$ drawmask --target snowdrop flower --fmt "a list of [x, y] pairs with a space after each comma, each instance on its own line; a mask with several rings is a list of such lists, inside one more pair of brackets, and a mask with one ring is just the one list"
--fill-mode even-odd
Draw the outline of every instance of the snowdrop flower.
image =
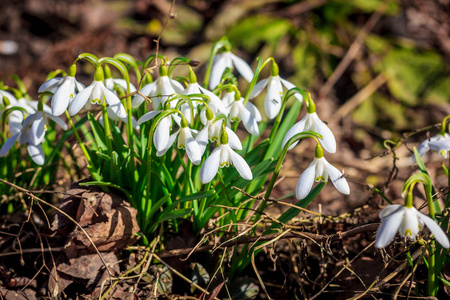
[[[211, 110], [206, 106], [205, 113], [205, 118], [206, 120], [205, 125], [201, 131], [197, 134], [196, 141], [198, 142], [201, 152], [202, 156], [208, 144], [208, 140], [213, 142], [218, 140], [222, 129], [223, 119], [220, 119], [213, 122], [214, 116]], [[227, 133], [229, 138], [228, 143], [232, 149], [238, 150], [242, 150], [242, 145], [239, 138], [234, 131], [232, 131], [229, 127], [225, 126], [225, 129]]]
[[[163, 156], [173, 144], [178, 136], [177, 144], [178, 149], [185, 149], [188, 157], [191, 162], [196, 165], [200, 164], [202, 155], [200, 148], [197, 142], [193, 136], [197, 132], [194, 130], [189, 128], [187, 120], [183, 116], [181, 120], [181, 125], [180, 129], [170, 136], [169, 140], [167, 144], [164, 149], [158, 151], [156, 156]], [[167, 119], [166, 117], [162, 120]]]
[[[175, 141], [176, 135], [171, 136], [170, 131], [172, 128], [173, 121], [177, 116], [173, 114], [169, 114], [161, 119], [156, 127], [155, 131], [153, 135], [153, 141], [156, 148], [160, 153], [166, 152]], [[145, 122], [149, 121], [161, 113], [162, 111], [158, 110], [156, 111], [152, 111], [145, 114], [138, 120], [137, 124], [138, 126]]]
[[[323, 138], [319, 140], [321, 144], [326, 151], [330, 153], [336, 153], [336, 141], [334, 136], [332, 132], [325, 123], [321, 121], [315, 111], [315, 107], [314, 102], [310, 99], [308, 99], [309, 104], [307, 108], [307, 113], [303, 119], [295, 124], [286, 134], [284, 138], [282, 144], [283, 148], [289, 140], [291, 138], [297, 134], [302, 132], [311, 131], [320, 134]], [[289, 150], [295, 147], [299, 143], [295, 141], [289, 148]]]
[[393, 239], [397, 231], [404, 237], [408, 237], [414, 242], [418, 233], [423, 227], [424, 223], [428, 227], [435, 238], [444, 248], [449, 248], [450, 246], [448, 238], [446, 234], [436, 222], [431, 218], [421, 213], [415, 208], [413, 206], [409, 207], [401, 205], [390, 205], [382, 209], [379, 215], [382, 223], [377, 232], [375, 247], [379, 248], [383, 248], [389, 244]]
[[247, 180], [252, 180], [253, 176], [250, 168], [245, 160], [232, 149], [228, 143], [228, 136], [226, 132], [227, 131], [223, 131], [221, 137], [221, 143], [211, 154], [205, 161], [202, 166], [200, 172], [200, 179], [203, 184], [209, 183], [214, 178], [218, 171], [220, 166], [221, 168], [230, 166], [231, 164], [234, 165], [241, 177]]
[[65, 130], [67, 130], [67, 126], [61, 118], [51, 115], [51, 108], [40, 103], [40, 109], [35, 113], [29, 115], [22, 124], [17, 122], [10, 124], [10, 130], [12, 135], [5, 143], [0, 150], [0, 157], [5, 156], [9, 151], [17, 140], [22, 144], [26, 144], [29, 154], [35, 163], [39, 165], [44, 165], [45, 157], [41, 143], [44, 141], [45, 133], [48, 126], [48, 120], [49, 118], [53, 120]]
[[[110, 90], [114, 92], [115, 92], [114, 88], [116, 85], [123, 89], [126, 93], [127, 89], [127, 84], [126, 80], [118, 78], [112, 78], [110, 77], [105, 79], [105, 86]], [[130, 83], [130, 93], [132, 93], [136, 91], [136, 89], [134, 85]]]
[[78, 93], [84, 89], [84, 86], [75, 79], [76, 65], [72, 64], [69, 69], [67, 76], [53, 78], [47, 81], [39, 87], [38, 93], [49, 92], [53, 93], [52, 100], [52, 114], [56, 116], [63, 114], [68, 107], [70, 103]]
[[450, 139], [442, 139], [440, 140], [431, 141], [428, 143], [428, 147], [432, 150], [437, 152], [446, 159], [448, 156], [448, 151], [450, 151]]
[[[159, 77], [153, 82], [143, 87], [140, 91], [141, 94], [146, 95], [152, 98], [152, 103], [154, 108], [157, 109], [160, 104], [164, 104], [170, 95], [176, 94], [180, 94], [184, 89], [182, 85], [177, 81], [169, 78], [167, 74], [167, 67], [162, 65], [159, 69]], [[132, 107], [134, 108], [139, 107], [143, 103], [145, 99], [141, 95], [137, 94], [132, 98]], [[171, 107], [177, 104], [174, 102]]]
[[[450, 137], [449, 133], [441, 132], [436, 135], [432, 137], [429, 139], [424, 140], [419, 146], [417, 150], [421, 157], [423, 157], [431, 148], [430, 147], [430, 142], [432, 146], [434, 142], [441, 141], [450, 141]], [[436, 151], [442, 156], [446, 158], [447, 158], [447, 151], [440, 151], [435, 149], [431, 149], [433, 150]], [[415, 158], [413, 155], [413, 162], [415, 162]], [[439, 145], [439, 144], [440, 143], [436, 144]]]
[[[280, 110], [282, 105], [283, 90], [283, 86], [288, 90], [293, 88], [296, 86], [288, 81], [283, 79], [279, 76], [279, 72], [278, 65], [274, 62], [272, 62], [271, 70], [271, 74], [269, 78], [264, 79], [258, 82], [255, 86], [250, 96], [250, 99], [257, 97], [263, 90], [267, 85], [267, 92], [265, 97], [264, 106], [265, 112], [268, 118], [272, 119], [276, 117]], [[301, 102], [303, 101], [303, 97], [300, 94], [296, 93], [293, 95]]]
[[[108, 118], [115, 121], [121, 120], [122, 121], [125, 123], [128, 123], [128, 117], [123, 117], [121, 118], [115, 114], [113, 110], [108, 106], [107, 109]], [[137, 123], [137, 122], [133, 115], [132, 117], [132, 127], [137, 130], [141, 129]], [[103, 115], [102, 113], [99, 117], [99, 121], [102, 126], [104, 126]]]
[[94, 81], [87, 87], [75, 96], [69, 106], [68, 112], [72, 116], [79, 112], [84, 106], [89, 110], [92, 104], [96, 104], [101, 105], [106, 101], [112, 111], [120, 118], [125, 118], [127, 115], [126, 111], [123, 105], [120, 101], [116, 94], [109, 90], [103, 83], [103, 71], [102, 67], [97, 67], [95, 74]]
[[329, 163], [327, 161], [323, 156], [323, 148], [318, 143], [315, 150], [315, 158], [309, 166], [301, 175], [297, 183], [296, 190], [296, 195], [297, 199], [302, 199], [306, 197], [309, 193], [313, 185], [314, 181], [319, 182], [319, 181], [326, 182], [330, 176], [330, 178], [333, 184], [338, 191], [343, 194], [349, 194], [350, 190], [347, 182], [345, 178], [341, 172], [336, 168]]
[[231, 104], [227, 108], [228, 114], [230, 121], [238, 121], [238, 122], [242, 120], [244, 126], [249, 133], [253, 135], [259, 135], [259, 130], [257, 122], [261, 121], [262, 119], [261, 115], [259, 111], [256, 106], [249, 102], [244, 107], [243, 102], [244, 98], [240, 96], [233, 91], [228, 93], [233, 95], [234, 99]]
[[251, 82], [253, 78], [253, 72], [249, 65], [242, 59], [238, 57], [229, 51], [229, 50], [224, 52], [217, 54], [214, 58], [209, 85], [210, 89], [214, 89], [220, 82], [224, 71], [228, 68], [232, 69], [233, 65], [237, 70], [243, 77], [246, 81]]

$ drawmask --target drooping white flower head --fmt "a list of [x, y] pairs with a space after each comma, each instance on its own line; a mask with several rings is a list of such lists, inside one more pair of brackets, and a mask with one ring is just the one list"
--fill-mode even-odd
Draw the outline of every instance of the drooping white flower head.
[[[332, 153], [336, 153], [336, 140], [332, 132], [326, 124], [320, 120], [315, 110], [315, 106], [311, 99], [309, 99], [309, 105], [307, 108], [307, 113], [303, 119], [298, 122], [292, 127], [288, 131], [285, 136], [282, 143], [283, 148], [289, 140], [291, 138], [297, 134], [303, 132], [310, 131], [315, 132], [322, 135], [322, 139], [319, 139], [320, 143], [327, 152]], [[295, 141], [289, 148], [289, 150], [295, 147], [299, 143]]]
[[35, 113], [31, 114], [25, 119], [23, 123], [17, 122], [14, 118], [14, 122], [9, 124], [12, 136], [7, 140], [0, 150], [0, 157], [6, 156], [17, 140], [22, 144], [26, 145], [30, 156], [36, 164], [43, 165], [45, 160], [44, 152], [41, 144], [44, 140], [45, 136], [45, 131], [47, 130], [49, 118], [53, 120], [65, 130], [67, 130], [67, 126], [61, 118], [52, 115], [50, 107], [44, 105]]
[[92, 104], [96, 104], [101, 105], [106, 101], [112, 111], [120, 118], [125, 118], [127, 115], [126, 111], [123, 105], [117, 95], [106, 87], [103, 82], [103, 70], [101, 66], [96, 69], [94, 81], [87, 87], [75, 96], [75, 97], [69, 105], [68, 111], [71, 116], [77, 114], [84, 106], [89, 110]]
[[428, 147], [432, 150], [437, 152], [442, 156], [445, 158], [448, 158], [448, 153], [450, 150], [450, 137], [449, 135], [449, 139], [443, 139], [439, 140], [431, 141], [428, 143]]
[[242, 120], [244, 126], [249, 133], [253, 135], [259, 135], [259, 130], [257, 122], [259, 122], [263, 119], [257, 107], [249, 102], [244, 106], [243, 102], [244, 98], [242, 96], [238, 99], [235, 98], [235, 91], [226, 93], [228, 100], [230, 93], [234, 99], [228, 107], [226, 107], [228, 116], [230, 121], [236, 121], [238, 122]]
[[[184, 89], [182, 85], [177, 81], [169, 78], [167, 74], [167, 66], [161, 66], [159, 70], [159, 77], [151, 83], [146, 85], [140, 89], [140, 93], [149, 97], [151, 97], [154, 109], [158, 109], [160, 104], [164, 105], [169, 96], [176, 94], [181, 94]], [[132, 98], [132, 107], [134, 108], [139, 107], [143, 103], [145, 99], [141, 95], [137, 94]], [[170, 105], [173, 107], [177, 104], [175, 102]]]
[[226, 132], [222, 132], [221, 141], [220, 145], [214, 149], [210, 156], [206, 159], [201, 168], [200, 173], [200, 179], [203, 184], [210, 183], [216, 175], [220, 167], [227, 167], [233, 164], [241, 177], [247, 180], [252, 180], [253, 178], [252, 172], [246, 161], [238, 154], [232, 149], [228, 143], [228, 137]]
[[[450, 141], [450, 135], [447, 133], [442, 133], [442, 132], [430, 138], [425, 140], [421, 143], [417, 149], [417, 150], [421, 157], [423, 157], [430, 149], [430, 143], [438, 141]], [[445, 151], [441, 153], [442, 152], [438, 150], [434, 150], [438, 147], [435, 144], [435, 149], [431, 149], [435, 151], [436, 151], [442, 156], [446, 158], [447, 158], [447, 155], [448, 151]], [[415, 162], [415, 156], [413, 156], [413, 162]], [[439, 144], [440, 143], [436, 144], [439, 145]]]
[[343, 194], [349, 194], [350, 192], [349, 186], [345, 178], [341, 172], [336, 168], [329, 163], [327, 161], [323, 156], [323, 152], [322, 147], [318, 144], [316, 147], [315, 155], [314, 159], [309, 166], [301, 175], [297, 183], [296, 190], [296, 195], [297, 199], [302, 199], [306, 197], [309, 193], [313, 185], [314, 181], [319, 182], [327, 182], [329, 177], [333, 184], [338, 191]]
[[397, 231], [404, 237], [408, 237], [410, 240], [415, 241], [417, 235], [422, 228], [424, 224], [427, 226], [438, 242], [440, 244], [445, 248], [449, 248], [450, 246], [447, 235], [435, 221], [429, 217], [421, 213], [415, 207], [408, 207], [401, 205], [390, 205], [382, 209], [379, 215], [382, 223], [377, 232], [375, 247], [379, 248], [383, 248], [391, 242], [395, 236]]
[[[272, 62], [271, 73], [270, 77], [262, 80], [257, 83], [254, 88], [250, 96], [250, 99], [253, 99], [259, 95], [264, 89], [267, 85], [267, 92], [265, 97], [264, 106], [265, 112], [268, 118], [271, 119], [275, 118], [281, 109], [283, 96], [283, 86], [288, 90], [293, 88], [296, 86], [288, 81], [283, 79], [279, 76], [278, 65], [274, 62]], [[295, 92], [294, 96], [301, 102], [304, 100], [301, 94]]]
[[64, 113], [67, 109], [70, 103], [78, 93], [84, 89], [84, 86], [75, 79], [76, 67], [74, 63], [69, 69], [67, 76], [61, 77], [56, 77], [49, 80], [40, 86], [38, 93], [49, 92], [53, 93], [52, 100], [52, 114], [55, 116], [59, 116]]
[[237, 71], [241, 74], [244, 79], [250, 83], [253, 78], [253, 72], [249, 65], [242, 59], [238, 57], [229, 51], [226, 51], [215, 55], [213, 65], [211, 71], [211, 75], [209, 84], [209, 88], [212, 90], [220, 83], [222, 75], [227, 68], [233, 69], [235, 67]]

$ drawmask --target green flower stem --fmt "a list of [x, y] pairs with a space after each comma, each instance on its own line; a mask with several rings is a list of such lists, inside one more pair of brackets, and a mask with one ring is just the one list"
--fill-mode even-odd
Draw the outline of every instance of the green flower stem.
[[109, 120], [107, 112], [107, 108], [106, 103], [104, 100], [101, 105], [102, 108], [103, 120], [105, 135], [105, 140], [107, 147], [108, 154], [111, 157], [113, 149], [112, 147], [111, 138], [111, 133]]
[[94, 167], [94, 165], [88, 151], [87, 150], [84, 143], [82, 141], [72, 120], [67, 110], [66, 109], [65, 114], [73, 131], [81, 149], [85, 157], [88, 164], [87, 167], [92, 177], [95, 181], [101, 181], [102, 179], [100, 175], [97, 172]]
[[[264, 198], [259, 206], [258, 211], [262, 211], [266, 208], [267, 204], [267, 200], [270, 196], [282, 166], [282, 164], [289, 148], [292, 144], [300, 140], [307, 138], [312, 138], [316, 139], [317, 143], [318, 143], [317, 139], [321, 139], [322, 137], [321, 135], [314, 132], [303, 132], [298, 134], [297, 134], [290, 139], [289, 140], [284, 147], [279, 158], [273, 174], [266, 191]], [[255, 223], [259, 220], [261, 216], [260, 214], [256, 214], [256, 218], [253, 223]]]
[[263, 64], [261, 57], [257, 57], [257, 66], [252, 80], [246, 92], [243, 102], [244, 107], [245, 107], [249, 100], [254, 87], [255, 86], [258, 79], [260, 73], [262, 69], [267, 63], [271, 61], [271, 58], [267, 59]]

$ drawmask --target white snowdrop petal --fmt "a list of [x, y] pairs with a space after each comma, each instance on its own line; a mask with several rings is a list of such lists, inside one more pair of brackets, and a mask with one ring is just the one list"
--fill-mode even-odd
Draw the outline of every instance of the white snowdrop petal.
[[[306, 117], [306, 115], [304, 118], [295, 124], [289, 129], [284, 138], [282, 142], [282, 148], [284, 148], [284, 147], [289, 140], [297, 134], [303, 132], [305, 127]], [[290, 150], [295, 147], [298, 143], [298, 141], [297, 141], [290, 146], [288, 150]]]
[[55, 89], [58, 85], [64, 78], [62, 77], [57, 77], [50, 79], [42, 84], [39, 88], [38, 91], [38, 93], [42, 93], [43, 92], [48, 91], [53, 93]]
[[447, 249], [450, 247], [450, 245], [449, 240], [447, 235], [437, 223], [431, 218], [417, 211], [419, 217], [423, 222], [429, 229], [434, 236], [437, 242], [443, 247]]
[[265, 78], [267, 79], [263, 79], [255, 84], [255, 85], [250, 96], [250, 99], [252, 99], [258, 96], [264, 89], [267, 85], [269, 80], [269, 78]]
[[125, 118], [127, 117], [127, 113], [123, 105], [117, 95], [108, 89], [107, 89], [102, 83], [101, 88], [104, 94], [106, 101], [109, 105], [112, 111], [120, 118]]
[[64, 82], [58, 89], [55, 93], [52, 98], [52, 114], [56, 116], [58, 116], [64, 113], [64, 112], [68, 107], [71, 100], [73, 100], [74, 96], [75, 96], [74, 91], [74, 84], [73, 80], [65, 80]]
[[35, 163], [39, 165], [43, 165], [45, 161], [45, 157], [43, 149], [41, 144], [37, 145], [28, 145], [27, 149], [30, 156]]
[[157, 110], [155, 111], [153, 111], [145, 113], [137, 122], [137, 124], [138, 126], [145, 122], [146, 122], [152, 119], [160, 113], [162, 111]]
[[70, 104], [68, 110], [70, 116], [72, 116], [76, 114], [84, 107], [90, 96], [94, 86], [92, 83], [91, 85], [86, 88], [76, 95], [72, 102]]
[[389, 244], [392, 240], [396, 234], [402, 221], [403, 217], [404, 211], [403, 207], [401, 207], [386, 217], [382, 219], [382, 223], [377, 231], [376, 238], [375, 247], [379, 248], [383, 248]]
[[160, 122], [156, 128], [154, 134], [154, 142], [155, 146], [158, 151], [161, 151], [166, 148], [167, 144], [169, 141], [170, 136], [171, 118], [169, 117], [164, 117]]
[[308, 167], [301, 175], [297, 183], [296, 188], [296, 198], [300, 200], [305, 198], [309, 193], [310, 192], [314, 182], [315, 169], [317, 162], [315, 158], [312, 163]]
[[247, 180], [252, 180], [253, 176], [250, 168], [244, 158], [243, 158], [239, 155], [227, 145], [229, 149], [229, 153], [231, 157], [232, 162], [234, 166], [237, 170], [241, 177]]
[[43, 141], [45, 137], [45, 121], [43, 116], [43, 112], [39, 111], [38, 111], [35, 116], [34, 120], [31, 125], [29, 132], [28, 130], [29, 136], [29, 142], [33, 145], [37, 145], [43, 142]]
[[322, 135], [323, 139], [320, 140], [323, 147], [327, 152], [331, 153], [335, 153], [336, 151], [336, 141], [334, 135], [327, 125], [319, 119], [319, 118], [316, 113], [310, 115], [314, 118], [315, 127], [315, 131], [320, 134]]
[[213, 68], [212, 66], [211, 72], [209, 86], [211, 90], [215, 88], [220, 82], [223, 74], [227, 66], [227, 62], [226, 61], [227, 59], [224, 54], [220, 53], [222, 54], [217, 54], [215, 58], [214, 59]]
[[199, 147], [200, 153], [200, 157], [202, 156], [208, 144], [208, 128], [206, 125], [198, 134], [196, 138], [195, 139], [197, 142]]
[[232, 130], [228, 127], [225, 128], [225, 129], [228, 135], [228, 145], [233, 149], [238, 150], [242, 150], [242, 144], [239, 138], [233, 130]]
[[49, 114], [48, 117], [51, 119], [61, 127], [62, 129], [67, 130], [68, 128], [67, 124], [59, 117], [55, 116]]
[[382, 219], [388, 216], [401, 207], [402, 207], [402, 205], [394, 204], [395, 205], [390, 205], [382, 209], [379, 214], [379, 218]]
[[348, 184], [347, 181], [343, 175], [337, 168], [333, 166], [325, 160], [324, 159], [324, 163], [329, 176], [333, 184], [337, 190], [341, 193], [346, 195], [350, 194], [350, 189]]
[[204, 184], [208, 183], [213, 180], [217, 173], [219, 168], [220, 158], [222, 146], [217, 147], [219, 148], [214, 149], [214, 150], [211, 154], [204, 162], [201, 168], [200, 173], [200, 179], [203, 185]]
[[445, 151], [449, 151], [450, 149], [450, 140], [439, 140], [435, 141], [430, 141], [428, 144], [429, 148], [434, 151], [438, 152]]
[[[149, 96], [156, 86], [156, 81], [153, 82], [148, 84], [141, 88], [139, 92], [144, 95]], [[144, 101], [145, 99], [141, 95], [137, 94], [133, 97], [132, 102], [132, 107], [135, 108], [139, 107]]]
[[241, 75], [247, 82], [251, 82], [253, 78], [254, 75], [252, 70], [247, 62], [230, 52], [230, 54], [233, 64], [237, 70]]
[[[281, 83], [289, 90], [297, 86], [288, 81], [284, 79], [280, 78]], [[295, 93], [294, 96], [301, 104], [303, 101], [303, 96], [299, 93]]]
[[178, 131], [170, 135], [170, 136], [166, 145], [163, 149], [159, 151], [158, 149], [157, 154], [157, 156], [160, 157], [166, 154], [167, 151], [171, 148], [174, 143], [176, 139], [179, 134], [180, 131]]
[[279, 112], [281, 108], [281, 101], [282, 103], [281, 97], [282, 91], [280, 82], [275, 80], [272, 80], [269, 84], [268, 90], [265, 98], [264, 105], [265, 112], [268, 118], [270, 119], [274, 119], [277, 115]]
[[198, 143], [197, 142], [192, 136], [189, 129], [186, 130], [189, 132], [186, 132], [186, 143], [185, 145], [186, 153], [188, 157], [194, 165], [199, 165], [201, 161], [202, 153]]
[[246, 108], [252, 115], [256, 121], [257, 122], [258, 122], [262, 121], [262, 117], [260, 112], [258, 108], [252, 103], [247, 101]]
[[15, 134], [8, 139], [6, 141], [2, 146], [0, 150], [0, 157], [6, 156], [7, 154], [14, 145], [21, 133], [22, 132], [19, 132]]
[[256, 120], [253, 116], [247, 109], [243, 108], [243, 105], [241, 104], [242, 107], [241, 108], [240, 114], [242, 119], [243, 124], [247, 131], [251, 134], [257, 136], [259, 135], [259, 130], [258, 125]]

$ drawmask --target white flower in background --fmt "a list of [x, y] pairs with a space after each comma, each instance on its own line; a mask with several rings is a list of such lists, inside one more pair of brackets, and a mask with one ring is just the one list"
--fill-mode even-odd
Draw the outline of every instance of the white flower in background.
[[39, 87], [38, 93], [49, 92], [53, 93], [52, 100], [52, 114], [56, 116], [63, 114], [68, 107], [70, 103], [78, 93], [84, 89], [84, 86], [75, 79], [76, 67], [73, 63], [69, 69], [67, 76], [53, 78], [47, 81]]
[[329, 163], [327, 161], [323, 156], [323, 152], [322, 147], [318, 144], [315, 151], [315, 158], [309, 166], [301, 175], [297, 183], [296, 190], [296, 195], [297, 199], [302, 199], [306, 197], [309, 193], [313, 185], [314, 181], [319, 182], [327, 182], [329, 177], [333, 184], [338, 191], [343, 194], [349, 194], [350, 190], [347, 182], [345, 178], [341, 172], [336, 168]]
[[84, 107], [90, 110], [92, 104], [96, 104], [100, 105], [106, 101], [112, 111], [120, 118], [125, 118], [127, 115], [126, 111], [123, 105], [120, 100], [115, 93], [108, 89], [103, 83], [103, 72], [102, 67], [98, 67], [95, 74], [95, 78], [93, 82], [87, 87], [75, 96], [75, 97], [70, 104], [68, 110], [69, 114], [72, 116], [76, 114]]
[[[112, 109], [108, 106], [107, 108], [108, 118], [115, 121], [121, 120], [122, 121], [125, 123], [128, 123], [128, 116], [121, 118], [116, 115]], [[132, 117], [132, 126], [134, 129], [139, 130], [140, 128], [137, 122], [133, 115]], [[104, 126], [103, 115], [102, 113], [99, 117], [99, 121], [102, 126]]]
[[445, 158], [448, 158], [448, 153], [450, 150], [450, 139], [444, 139], [446, 140], [442, 140], [430, 141], [428, 144], [429, 148], [434, 151], [438, 152], [439, 154]]
[[[332, 132], [325, 123], [321, 121], [315, 112], [311, 113], [307, 112], [304, 118], [298, 122], [291, 128], [289, 130], [284, 138], [282, 143], [282, 147], [294, 136], [299, 133], [310, 131], [315, 132], [322, 135], [322, 139], [319, 139], [320, 143], [327, 152], [332, 153], [336, 153], [336, 141], [334, 136]], [[295, 141], [289, 148], [289, 150], [295, 147], [299, 143]]]
[[450, 246], [447, 235], [433, 219], [421, 213], [415, 207], [408, 207], [401, 205], [390, 205], [381, 210], [379, 214], [382, 223], [377, 232], [375, 247], [379, 248], [383, 248], [391, 242], [395, 236], [397, 231], [404, 237], [408, 237], [410, 240], [415, 241], [417, 235], [424, 225], [426, 225], [439, 243], [445, 248], [449, 248]]
[[228, 143], [228, 137], [226, 132], [223, 131], [220, 145], [214, 149], [210, 156], [206, 159], [201, 168], [200, 173], [200, 179], [203, 184], [210, 183], [216, 175], [219, 169], [219, 167], [223, 168], [232, 165], [236, 168], [241, 177], [247, 180], [252, 180], [253, 176], [250, 168], [245, 160], [232, 149]]
[[36, 164], [43, 165], [45, 160], [44, 152], [41, 144], [44, 140], [45, 136], [45, 132], [48, 126], [48, 120], [49, 118], [53, 120], [65, 130], [67, 130], [67, 126], [61, 118], [52, 115], [50, 107], [44, 105], [43, 110], [39, 110], [35, 113], [29, 115], [22, 124], [19, 122], [14, 122], [9, 124], [12, 136], [7, 140], [0, 150], [0, 157], [5, 156], [10, 150], [17, 140], [22, 144], [26, 145], [30, 156]]
[[[156, 80], [140, 89], [140, 93], [149, 97], [151, 97], [154, 109], [158, 109], [159, 105], [165, 103], [169, 96], [176, 94], [181, 94], [184, 89], [182, 85], [177, 81], [169, 78], [167, 74], [167, 67], [161, 65], [160, 70], [160, 76]], [[132, 107], [134, 108], [139, 107], [143, 103], [145, 99], [141, 95], [137, 94], [132, 98]], [[170, 106], [174, 108], [176, 104], [175, 102]]]
[[[234, 122], [234, 120], [238, 122], [242, 120], [244, 126], [249, 133], [253, 135], [259, 135], [259, 130], [257, 122], [259, 122], [263, 119], [257, 107], [249, 102], [244, 108], [243, 102], [244, 98], [242, 96], [239, 100], [235, 100], [226, 108], [228, 112], [229, 120]], [[232, 94], [234, 99], [235, 92], [231, 92], [228, 94]]]
[[[250, 99], [253, 99], [259, 95], [264, 89], [267, 85], [267, 92], [265, 97], [264, 106], [265, 112], [269, 119], [272, 119], [276, 117], [280, 110], [282, 105], [283, 91], [283, 86], [288, 90], [293, 88], [296, 86], [288, 81], [281, 78], [279, 75], [278, 67], [276, 63], [272, 62], [271, 75], [267, 78], [260, 81], [256, 84], [250, 96]], [[296, 93], [294, 95], [301, 103], [303, 100], [302, 94]]]
[[213, 65], [212, 67], [209, 85], [210, 89], [214, 89], [220, 82], [223, 74], [227, 67], [228, 68], [233, 69], [233, 65], [236, 69], [242, 76], [246, 81], [251, 82], [253, 78], [253, 72], [249, 65], [242, 59], [238, 57], [229, 51], [228, 51], [217, 54], [214, 58]]
[[[438, 133], [438, 134], [434, 136], [429, 139], [424, 140], [419, 146], [417, 150], [421, 157], [423, 157], [431, 148], [430, 143], [433, 145], [434, 142], [441, 141], [450, 141], [450, 135], [447, 133]], [[432, 149], [432, 150], [436, 151], [442, 156], [446, 158], [447, 158], [447, 155], [448, 151], [444, 151], [442, 152], [436, 149], [437, 146], [435, 144], [435, 149]], [[415, 163], [415, 158], [413, 155], [413, 160]], [[436, 144], [439, 145], [439, 144], [440, 143]], [[449, 150], [450, 150], [450, 149], [446, 149]]]

